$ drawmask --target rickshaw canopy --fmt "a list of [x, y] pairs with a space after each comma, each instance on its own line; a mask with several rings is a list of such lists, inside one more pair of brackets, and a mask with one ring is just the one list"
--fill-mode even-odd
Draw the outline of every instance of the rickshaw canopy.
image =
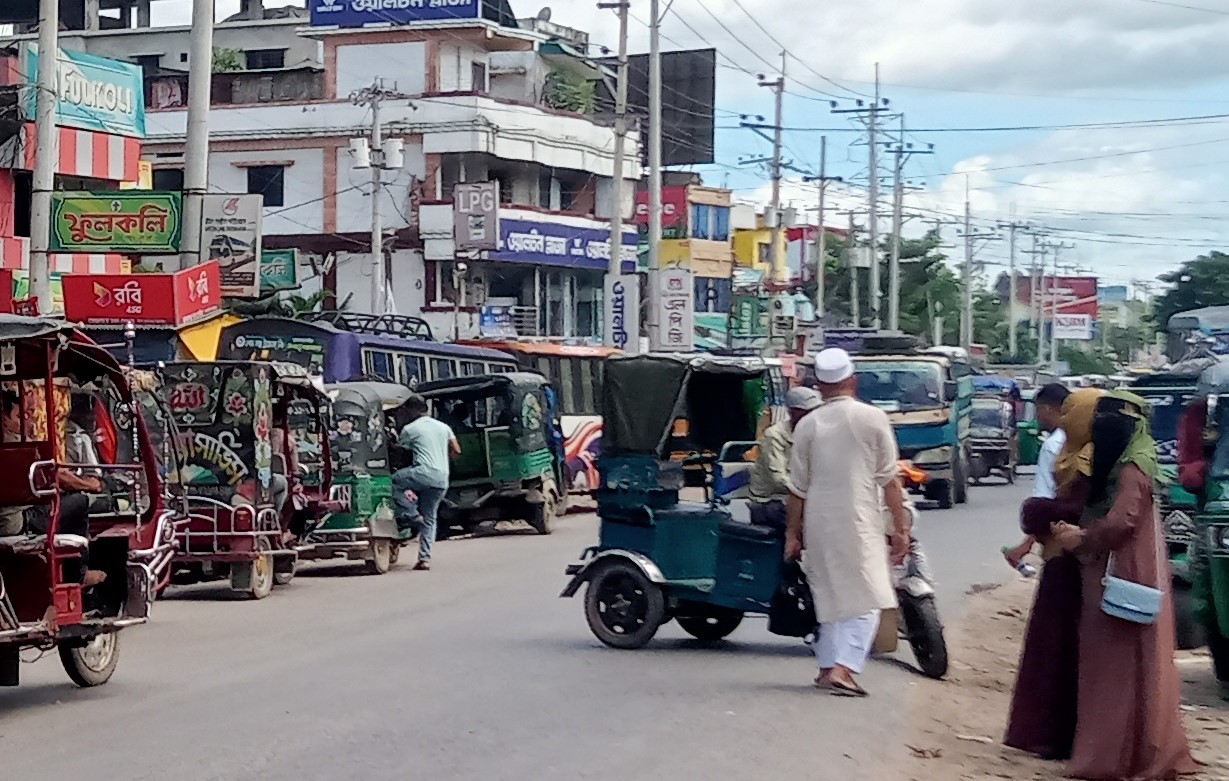
[[1021, 399], [1021, 391], [1018, 382], [1013, 378], [997, 375], [973, 375], [971, 379], [975, 394], [990, 394], [1007, 397], [1013, 400]]
[[332, 417], [329, 434], [331, 454], [335, 469], [342, 474], [390, 475], [388, 454], [389, 422], [386, 413], [398, 407], [408, 399], [412, 391], [406, 387], [387, 383], [369, 382], [334, 383], [327, 386], [328, 394], [332, 401]]
[[501, 400], [503, 404], [497, 404], [495, 413], [487, 419], [492, 426], [508, 426], [512, 444], [516, 451], [526, 453], [547, 447], [547, 425], [551, 423], [546, 416], [544, 389], [550, 385], [544, 376], [529, 372], [509, 372], [500, 374], [466, 376], [421, 383], [415, 388], [415, 392], [432, 402], [452, 401], [474, 403], [489, 399]]
[[755, 440], [758, 412], [764, 396], [763, 381], [768, 375], [768, 366], [761, 358], [686, 354], [656, 354], [640, 356], [612, 356], [604, 362], [604, 382], [602, 390], [603, 454], [643, 454], [664, 458], [666, 444], [672, 434], [675, 420], [684, 417], [688, 422], [688, 440], [700, 449], [718, 452], [726, 442]]
[[1214, 362], [1204, 368], [1198, 378], [1196, 385], [1196, 393], [1201, 396], [1216, 395], [1229, 393], [1229, 360], [1221, 359]]

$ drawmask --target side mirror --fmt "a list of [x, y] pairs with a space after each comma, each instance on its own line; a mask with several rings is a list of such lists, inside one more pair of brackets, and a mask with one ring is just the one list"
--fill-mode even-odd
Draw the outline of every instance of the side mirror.
[[948, 402], [954, 402], [958, 397], [958, 381], [949, 380], [944, 382], [944, 400]]

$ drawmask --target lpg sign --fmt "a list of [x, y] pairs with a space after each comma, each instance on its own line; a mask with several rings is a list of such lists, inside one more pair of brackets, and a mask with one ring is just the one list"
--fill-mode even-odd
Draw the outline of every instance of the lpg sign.
[[499, 182], [494, 182], [456, 184], [454, 191], [454, 244], [457, 251], [491, 251], [499, 249]]

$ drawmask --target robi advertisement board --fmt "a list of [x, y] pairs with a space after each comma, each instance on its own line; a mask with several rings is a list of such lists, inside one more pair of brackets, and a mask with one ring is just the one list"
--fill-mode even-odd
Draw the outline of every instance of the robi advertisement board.
[[219, 267], [215, 260], [172, 274], [157, 273], [118, 275], [69, 274], [62, 277], [65, 316], [68, 320], [88, 325], [124, 324], [130, 322], [138, 325], [180, 327], [205, 319], [218, 310], [221, 304]]
[[[662, 237], [666, 239], [684, 239], [688, 237], [688, 203], [686, 186], [669, 186], [662, 188]], [[636, 205], [633, 221], [635, 225], [647, 229], [649, 221], [649, 193], [645, 190], [636, 192]]]

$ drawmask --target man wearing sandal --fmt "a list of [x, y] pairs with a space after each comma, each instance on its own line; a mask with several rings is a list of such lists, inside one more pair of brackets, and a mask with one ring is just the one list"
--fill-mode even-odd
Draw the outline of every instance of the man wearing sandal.
[[801, 420], [794, 434], [787, 512], [786, 558], [797, 559], [806, 551], [803, 565], [820, 625], [814, 646], [820, 673], [814, 685], [835, 695], [863, 698], [867, 693], [857, 682], [876, 637], [881, 610], [897, 607], [889, 564], [889, 543], [884, 534], [884, 507], [894, 520], [890, 539], [891, 561], [901, 562], [909, 549], [912, 520], [898, 476], [898, 448], [886, 413], [857, 399], [853, 362], [845, 351], [833, 348], [820, 351], [815, 360], [816, 379], [825, 403]]

